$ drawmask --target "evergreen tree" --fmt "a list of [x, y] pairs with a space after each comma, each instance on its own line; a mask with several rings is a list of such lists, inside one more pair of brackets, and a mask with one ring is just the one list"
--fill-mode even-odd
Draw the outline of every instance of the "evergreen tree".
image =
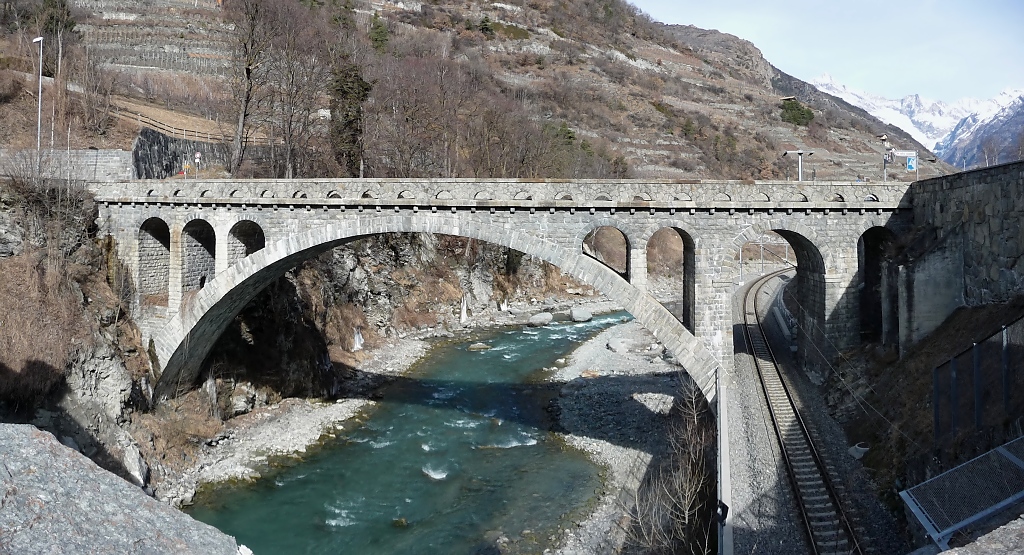
[[387, 47], [389, 40], [389, 31], [383, 19], [375, 12], [372, 18], [369, 33], [369, 38], [374, 49], [382, 53]]
[[331, 113], [330, 136], [335, 158], [341, 167], [342, 177], [358, 177], [363, 153], [362, 135], [363, 131], [362, 104], [368, 97], [373, 86], [363, 78], [361, 68], [346, 57], [335, 66], [331, 90]]

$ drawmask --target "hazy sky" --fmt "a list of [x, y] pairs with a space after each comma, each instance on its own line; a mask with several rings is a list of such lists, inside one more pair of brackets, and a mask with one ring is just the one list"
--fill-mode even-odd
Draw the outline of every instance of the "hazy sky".
[[917, 92], [924, 97], [951, 102], [963, 97], [990, 98], [1007, 88], [1024, 89], [1024, 0], [774, 0], [628, 0], [658, 21], [716, 29], [750, 41], [761, 50], [768, 61], [785, 72], [806, 81], [826, 73], [847, 86], [893, 99]]

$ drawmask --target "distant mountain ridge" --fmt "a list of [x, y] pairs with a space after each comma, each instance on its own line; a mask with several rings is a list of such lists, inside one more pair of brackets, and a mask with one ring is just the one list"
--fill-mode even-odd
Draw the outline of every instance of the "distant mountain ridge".
[[1015, 142], [1024, 130], [1024, 90], [1007, 89], [994, 98], [983, 100], [965, 98], [949, 104], [924, 98], [916, 94], [897, 99], [891, 99], [850, 88], [837, 82], [828, 73], [812, 80], [811, 84], [823, 92], [836, 96], [863, 109], [880, 120], [903, 129], [945, 161], [960, 168], [1009, 161], [1010, 152], [1017, 146]]

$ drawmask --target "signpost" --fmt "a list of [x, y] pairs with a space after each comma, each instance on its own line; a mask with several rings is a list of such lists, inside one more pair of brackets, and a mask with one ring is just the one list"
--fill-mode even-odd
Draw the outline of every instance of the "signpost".
[[919, 179], [918, 154], [918, 152], [914, 150], [893, 150], [892, 152], [893, 156], [906, 157], [906, 167], [907, 171], [915, 171], [917, 174], [917, 179]]
[[197, 151], [196, 153], [195, 151], [195, 161], [196, 171], [197, 173], [200, 167], [201, 159], [202, 156], [201, 153]]

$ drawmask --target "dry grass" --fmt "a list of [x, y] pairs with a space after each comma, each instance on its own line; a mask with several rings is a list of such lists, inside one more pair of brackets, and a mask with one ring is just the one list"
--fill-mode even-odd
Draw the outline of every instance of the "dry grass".
[[0, 384], [0, 398], [5, 399], [16, 408], [34, 405], [62, 380], [75, 346], [84, 344], [91, 339], [90, 327], [84, 319], [81, 308], [74, 296], [66, 276], [41, 249], [34, 249], [0, 261], [0, 370], [3, 374]]
[[215, 415], [214, 407], [206, 392], [195, 390], [160, 404], [154, 411], [136, 416], [132, 432], [145, 456], [149, 461], [159, 461], [165, 467], [179, 471], [191, 466], [190, 461], [196, 460], [202, 445], [207, 439], [216, 436], [223, 428], [223, 423]]

